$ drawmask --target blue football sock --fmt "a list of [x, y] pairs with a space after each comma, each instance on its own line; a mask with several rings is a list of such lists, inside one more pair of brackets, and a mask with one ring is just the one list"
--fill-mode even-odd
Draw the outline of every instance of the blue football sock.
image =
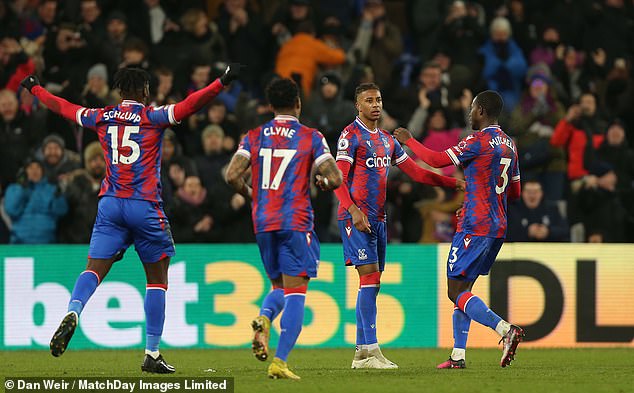
[[459, 294], [456, 299], [456, 303], [461, 310], [470, 318], [483, 325], [490, 327], [491, 329], [495, 329], [502, 318], [495, 313], [478, 297], [467, 291], [466, 291]]
[[154, 352], [159, 350], [159, 345], [163, 329], [165, 317], [165, 298], [167, 286], [160, 284], [151, 284], [146, 287], [146, 293], [144, 306], [146, 317], [146, 350]]
[[301, 331], [304, 315], [304, 306], [305, 302], [306, 286], [295, 288], [284, 288], [284, 298], [285, 302], [284, 307], [284, 312], [280, 321], [281, 331], [277, 349], [275, 356], [283, 361], [286, 361], [290, 352], [294, 346]]
[[99, 284], [99, 279], [96, 273], [90, 270], [86, 270], [80, 274], [76, 281], [68, 307], [68, 312], [73, 311], [80, 315], [85, 305], [93, 294]]
[[262, 304], [259, 315], [267, 317], [271, 322], [277, 317], [284, 307], [285, 300], [284, 299], [284, 293], [283, 288], [275, 288], [267, 294]]
[[453, 326], [454, 348], [466, 349], [466, 345], [471, 322], [471, 318], [458, 308], [456, 306], [453, 313]]
[[356, 324], [357, 328], [356, 343], [358, 345], [365, 345], [366, 343], [364, 331], [363, 324], [362, 316], [360, 308], [360, 302], [361, 292], [359, 289], [358, 293], [356, 305]]
[[381, 273], [377, 271], [372, 273], [360, 276], [360, 291], [358, 297], [358, 302], [362, 318], [365, 341], [367, 345], [378, 343], [376, 332], [376, 321], [377, 311], [376, 300], [380, 287], [380, 277]]

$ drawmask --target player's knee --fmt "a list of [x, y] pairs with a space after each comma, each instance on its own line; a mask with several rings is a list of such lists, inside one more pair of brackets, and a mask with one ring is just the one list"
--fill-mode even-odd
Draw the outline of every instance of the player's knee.
[[360, 288], [373, 286], [374, 287], [380, 287], [380, 281], [381, 273], [377, 271], [375, 272], [374, 272], [363, 275], [360, 276]]
[[448, 297], [455, 305], [457, 297], [458, 293], [457, 294], [455, 289], [449, 288], [447, 294]]

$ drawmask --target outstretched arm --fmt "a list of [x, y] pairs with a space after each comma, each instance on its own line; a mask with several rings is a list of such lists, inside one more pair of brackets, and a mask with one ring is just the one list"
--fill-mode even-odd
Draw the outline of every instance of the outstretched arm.
[[417, 182], [434, 186], [438, 186], [454, 188], [458, 190], [464, 190], [464, 182], [458, 179], [440, 175], [422, 168], [417, 165], [414, 160], [409, 157], [398, 166], [402, 171]]
[[41, 101], [48, 109], [72, 121], [79, 122], [77, 117], [78, 111], [84, 109], [83, 107], [72, 103], [60, 97], [54, 95], [42, 87], [37, 77], [33, 75], [31, 75], [24, 78], [20, 84]]
[[226, 182], [232, 186], [235, 190], [246, 198], [251, 198], [252, 194], [252, 189], [246, 182], [244, 178], [245, 173], [250, 165], [250, 160], [243, 155], [236, 153], [233, 157], [227, 169], [225, 177]]
[[223, 75], [204, 88], [201, 89], [191, 94], [182, 101], [174, 105], [174, 119], [179, 122], [198, 111], [214, 99], [222, 90], [226, 86], [239, 77], [242, 66], [237, 63], [230, 63], [227, 67]]
[[438, 168], [445, 167], [453, 164], [452, 160], [445, 151], [439, 152], [429, 149], [413, 138], [411, 134], [407, 129], [401, 128], [397, 128], [394, 132], [395, 138], [402, 144], [406, 145], [422, 160], [433, 167]]

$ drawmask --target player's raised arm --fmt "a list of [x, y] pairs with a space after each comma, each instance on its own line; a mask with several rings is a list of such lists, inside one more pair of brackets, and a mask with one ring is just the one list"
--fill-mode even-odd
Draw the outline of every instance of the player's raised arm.
[[446, 151], [439, 152], [429, 149], [416, 140], [408, 130], [404, 128], [397, 128], [394, 132], [394, 137], [402, 144], [406, 145], [422, 160], [433, 167], [438, 168], [444, 167], [454, 164]]
[[336, 189], [340, 187], [343, 181], [343, 176], [335, 161], [331, 156], [324, 161], [318, 165], [316, 169], [318, 173], [316, 176], [317, 181], [316, 184], [324, 191], [328, 191]]
[[21, 85], [37, 98], [50, 110], [64, 117], [81, 125], [78, 114], [85, 108], [79, 105], [74, 104], [49, 92], [41, 86], [38, 78], [34, 75], [30, 75], [21, 81]]
[[214, 99], [221, 91], [224, 87], [228, 85], [234, 80], [239, 78], [242, 65], [238, 63], [230, 63], [223, 74], [207, 86], [189, 95], [185, 99], [174, 106], [174, 118], [177, 123], [198, 111]]

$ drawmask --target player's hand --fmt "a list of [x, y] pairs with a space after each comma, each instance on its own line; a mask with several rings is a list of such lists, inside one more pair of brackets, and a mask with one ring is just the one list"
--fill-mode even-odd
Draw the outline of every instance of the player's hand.
[[459, 191], [465, 191], [466, 189], [466, 185], [465, 181], [461, 179], [457, 179], [456, 184], [456, 190]]
[[407, 141], [412, 138], [412, 134], [406, 129], [402, 127], [398, 127], [400, 128], [395, 129], [394, 134], [395, 138], [402, 144], [407, 144]]
[[232, 82], [240, 77], [241, 69], [245, 67], [245, 66], [239, 63], [230, 63], [223, 74], [219, 79], [224, 86], [226, 86]]
[[352, 217], [353, 224], [358, 231], [367, 233], [371, 233], [371, 229], [368, 218], [356, 205], [353, 205], [348, 209]]
[[21, 81], [20, 85], [22, 86], [30, 92], [31, 92], [32, 88], [40, 85], [40, 82], [38, 78], [34, 75], [29, 75]]
[[329, 183], [329, 181], [327, 177], [318, 174], [314, 177], [316, 177], [316, 182], [315, 184], [323, 191], [329, 191], [333, 189]]

